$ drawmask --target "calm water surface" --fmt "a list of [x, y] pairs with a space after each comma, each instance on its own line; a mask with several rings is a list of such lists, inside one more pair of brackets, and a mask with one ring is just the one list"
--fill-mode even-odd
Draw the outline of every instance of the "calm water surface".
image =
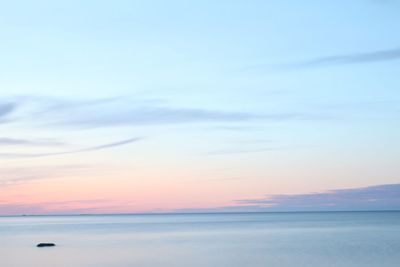
[[[400, 212], [334, 212], [330, 213], [292, 213], [212, 214], [142, 215], [74, 216], [0, 217], [0, 266], [9, 267], [127, 267], [133, 266], [148, 267], [168, 266], [175, 267], [226, 267], [308, 267], [312, 266], [323, 267], [396, 267], [400, 266]], [[35, 248], [38, 242], [56, 242], [57, 248]]]

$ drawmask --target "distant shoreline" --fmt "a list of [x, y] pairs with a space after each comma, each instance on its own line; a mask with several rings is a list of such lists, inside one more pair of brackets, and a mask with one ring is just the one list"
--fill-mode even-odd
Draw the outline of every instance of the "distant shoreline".
[[238, 214], [271, 214], [294, 213], [351, 213], [358, 212], [356, 213], [381, 212], [400, 212], [400, 210], [338, 210], [336, 211], [332, 210], [330, 211], [260, 211], [238, 212], [228, 212], [230, 211], [224, 212], [165, 212], [143, 213], [109, 213], [87, 214], [32, 214], [10, 215], [0, 215], [0, 218], [5, 217], [55, 217], [70, 216], [68, 217], [77, 216], [145, 216], [152, 215], [156, 216], [163, 215], [215, 215]]

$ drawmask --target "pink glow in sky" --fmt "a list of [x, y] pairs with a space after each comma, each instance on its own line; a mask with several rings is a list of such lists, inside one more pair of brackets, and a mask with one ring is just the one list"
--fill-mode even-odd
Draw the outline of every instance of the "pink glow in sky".
[[108, 213], [214, 211], [398, 209], [400, 130], [399, 124], [400, 82], [398, 75], [400, 60], [400, 45], [398, 5], [395, 1], [347, 1], [345, 10], [340, 3], [299, 2], [286, 5], [280, 1], [231, 2], [223, 1], [192, 1], [183, 5], [179, 0], [155, 5], [147, 1], [92, 2], [60, 1], [20, 4], [9, 1], [1, 7], [0, 97], [0, 214]]

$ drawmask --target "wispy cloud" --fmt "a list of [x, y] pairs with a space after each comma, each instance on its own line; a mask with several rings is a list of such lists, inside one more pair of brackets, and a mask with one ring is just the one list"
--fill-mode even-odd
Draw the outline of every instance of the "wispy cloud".
[[383, 185], [350, 189], [340, 189], [317, 193], [286, 195], [267, 195], [263, 198], [259, 199], [253, 199], [239, 200], [237, 204], [252, 205], [258, 205], [259, 207], [274, 210], [349, 210], [400, 209], [400, 184], [390, 184], [388, 185]]
[[6, 117], [10, 114], [16, 109], [17, 105], [16, 103], [10, 102], [2, 102], [4, 103], [0, 103], [0, 123], [4, 121]]
[[115, 109], [107, 108], [102, 111], [88, 111], [71, 115], [70, 112], [68, 116], [55, 118], [55, 124], [58, 125], [79, 127], [86, 128], [107, 127], [126, 126], [136, 126], [159, 125], [194, 123], [219, 122], [226, 122], [233, 123], [255, 121], [268, 121], [272, 122], [291, 121], [314, 120], [332, 120], [334, 116], [327, 114], [319, 114], [303, 112], [288, 112], [264, 114], [255, 114], [247, 112], [234, 112], [187, 108], [155, 107], [141, 107], [139, 108], [116, 108]]
[[25, 183], [38, 180], [49, 179], [53, 179], [67, 176], [72, 175], [80, 174], [94, 169], [99, 169], [86, 165], [73, 165], [67, 165], [45, 166], [19, 167], [0, 168], [0, 188], [5, 187], [24, 184]]
[[247, 148], [239, 149], [232, 149], [216, 150], [208, 152], [207, 155], [214, 156], [224, 155], [235, 154], [257, 153], [261, 152], [276, 151], [287, 149], [289, 149], [290, 148], [280, 147], [271, 147], [269, 148], [251, 148], [245, 149]]
[[39, 139], [31, 140], [14, 138], [2, 137], [0, 137], [0, 147], [1, 145], [14, 146], [59, 146], [66, 145], [65, 143], [57, 141], [58, 140], [48, 139]]
[[278, 70], [304, 69], [309, 68], [325, 67], [339, 65], [356, 64], [369, 63], [382, 62], [387, 61], [400, 60], [400, 48], [393, 48], [395, 49], [382, 50], [367, 52], [345, 54], [341, 54], [323, 57], [316, 58], [300, 62], [279, 65], [274, 67], [274, 66], [263, 64], [250, 66], [242, 69], [246, 71], [261, 69]]
[[[383, 115], [393, 117], [392, 113], [398, 114], [391, 106], [395, 104], [376, 103], [374, 107], [379, 113], [365, 107], [366, 112], [358, 112], [362, 105], [350, 105], [349, 112], [344, 112], [345, 107], [332, 107], [320, 105], [316, 107], [309, 105], [305, 107], [300, 106], [298, 110], [291, 109], [272, 112], [256, 113], [245, 111], [227, 111], [199, 108], [173, 107], [160, 100], [155, 101], [149, 100], [132, 100], [128, 97], [124, 98], [120, 97], [86, 100], [60, 100], [56, 98], [36, 97], [25, 97], [8, 98], [8, 101], [19, 107], [13, 116], [13, 121], [19, 121], [21, 126], [25, 122], [32, 126], [39, 125], [44, 128], [53, 129], [63, 129], [68, 128], [85, 129], [165, 125], [188, 124], [198, 124], [207, 125], [209, 129], [240, 132], [255, 131], [261, 129], [247, 124], [247, 123], [298, 121], [329, 121], [341, 119], [365, 117], [375, 117]], [[7, 141], [11, 145], [12, 140], [3, 140], [4, 145]], [[35, 142], [40, 140], [32, 140], [31, 145]]]
[[[136, 142], [141, 140], [144, 138], [138, 137], [134, 138], [132, 138], [116, 142], [106, 144], [92, 147], [87, 148], [75, 151], [72, 151], [72, 153], [83, 152], [85, 152], [99, 150], [115, 147], [133, 143], [134, 142]], [[71, 151], [70, 152], [71, 154]]]
[[210, 208], [202, 208], [184, 209], [176, 210], [176, 212], [276, 212], [299, 211], [360, 211], [383, 210], [400, 210], [400, 184], [389, 184], [387, 185], [382, 185], [367, 187], [348, 189], [340, 189], [317, 193], [284, 195], [267, 195], [261, 198], [255, 199], [250, 199], [238, 200], [233, 204], [229, 206]]
[[[211, 156], [214, 155], [216, 156], [221, 155], [236, 154], [257, 153], [265, 152], [278, 151], [289, 150], [304, 149], [308, 149], [316, 147], [314, 146], [271, 146], [271, 147], [243, 148], [235, 148], [216, 150], [210, 151], [206, 154]], [[259, 144], [257, 141], [254, 143]]]
[[210, 127], [206, 129], [209, 130], [218, 130], [223, 131], [240, 132], [249, 132], [260, 131], [260, 128], [258, 128], [254, 126], [217, 126], [213, 127]]
[[190, 108], [153, 107], [142, 107], [136, 108], [128, 107], [126, 108], [119, 108], [119, 110], [111, 109], [98, 113], [92, 113], [82, 116], [78, 116], [65, 118], [60, 122], [63, 124], [76, 125], [84, 127], [124, 126], [147, 125], [173, 124], [218, 121], [246, 121], [256, 118], [257, 116], [248, 113], [216, 111], [210, 110]]
[[[87, 128], [121, 126], [154, 125], [211, 122], [225, 122], [246, 121], [259, 118], [260, 116], [246, 112], [227, 111], [188, 107], [177, 107], [169, 105], [164, 101], [160, 100], [136, 99], [125, 97], [117, 97], [101, 99], [79, 100], [73, 99], [65, 100], [49, 97], [17, 96], [10, 99], [22, 107], [18, 115], [19, 120], [27, 120], [35, 122], [39, 119], [41, 123], [48, 125], [59, 125]], [[8, 106], [4, 106], [5, 112]]]
[[345, 64], [366, 63], [394, 60], [400, 60], [400, 48], [396, 48], [397, 49], [375, 51], [371, 52], [350, 54], [337, 55], [333, 56], [317, 58], [309, 61], [296, 64], [293, 64], [292, 67], [296, 68], [319, 67], [333, 65]]
[[257, 113], [246, 111], [239, 111], [219, 110], [189, 107], [177, 107], [169, 105], [164, 101], [140, 100], [118, 97], [102, 99], [82, 100], [60, 100], [56, 98], [36, 97], [25, 97], [9, 98], [20, 106], [18, 114], [15, 116], [20, 122], [29, 121], [30, 124], [38, 124], [48, 127], [70, 127], [82, 129], [107, 127], [122, 127], [141, 126], [208, 123], [225, 123], [225, 130], [238, 131], [250, 130], [252, 128], [238, 125], [238, 123], [257, 121], [272, 121], [270, 122], [309, 120], [330, 120], [336, 118], [330, 114], [300, 111]]
[[78, 153], [94, 151], [99, 150], [126, 145], [129, 144], [136, 142], [142, 139], [143, 138], [135, 137], [137, 138], [132, 138], [111, 143], [96, 146], [88, 147], [82, 149], [63, 151], [59, 152], [41, 153], [0, 153], [0, 158], [32, 158], [41, 157], [54, 156], [70, 154], [74, 154]]

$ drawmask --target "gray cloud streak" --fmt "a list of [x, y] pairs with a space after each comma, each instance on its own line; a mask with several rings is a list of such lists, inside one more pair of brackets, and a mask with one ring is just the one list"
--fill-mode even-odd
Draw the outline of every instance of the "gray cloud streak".
[[207, 155], [214, 156], [226, 155], [233, 154], [237, 154], [256, 153], [260, 152], [277, 151], [286, 149], [290, 149], [289, 148], [281, 147], [273, 147], [269, 148], [263, 148], [243, 149], [233, 149], [217, 150], [208, 152]]
[[69, 117], [61, 120], [61, 124], [79, 125], [86, 127], [137, 125], [149, 125], [172, 124], [212, 121], [246, 121], [258, 117], [249, 113], [212, 111], [208, 110], [187, 108], [152, 107], [142, 107], [140, 108], [126, 108], [119, 111], [113, 111], [97, 113], [93, 112], [89, 115]]
[[175, 210], [175, 212], [183, 212], [194, 213], [209, 212], [213, 213], [218, 212], [282, 212], [333, 211], [365, 211], [400, 210], [400, 184], [388, 184], [382, 185], [358, 188], [332, 190], [319, 193], [284, 195], [267, 195], [263, 198], [238, 200], [233, 205], [220, 207], [210, 208], [185, 209]]
[[268, 210], [298, 211], [299, 210], [313, 210], [317, 211], [322, 210], [376, 210], [391, 209], [395, 210], [400, 209], [400, 184], [391, 184], [387, 185], [383, 185], [360, 188], [332, 190], [327, 192], [289, 195], [268, 195], [264, 198], [258, 199], [253, 199], [239, 200], [238, 204], [250, 205], [251, 206], [257, 205]]
[[[9, 98], [9, 103], [14, 102], [18, 105], [24, 107], [18, 115], [18, 120], [24, 120], [28, 119], [31, 121], [39, 120], [49, 126], [68, 126], [88, 128], [124, 126], [149, 125], [179, 124], [186, 123], [213, 122], [227, 122], [246, 121], [259, 118], [261, 116], [245, 112], [226, 111], [212, 110], [200, 108], [173, 107], [165, 105], [165, 101], [157, 100], [138, 100], [120, 97], [86, 100], [62, 100], [57, 98], [47, 97], [20, 96]], [[0, 119], [2, 112], [1, 107], [4, 106], [4, 115], [8, 114], [11, 110], [12, 106], [4, 104], [0, 105]]]
[[359, 63], [369, 63], [385, 61], [394, 60], [400, 60], [400, 48], [395, 49], [387, 50], [383, 50], [371, 52], [364, 53], [346, 54], [319, 58], [312, 60], [296, 64], [292, 64], [287, 66], [289, 68], [303, 68], [320, 67], [334, 65], [354, 64]]
[[324, 67], [339, 65], [371, 63], [389, 61], [396, 60], [400, 60], [400, 48], [396, 48], [394, 49], [382, 50], [369, 52], [348, 54], [344, 54], [322, 57], [316, 58], [306, 61], [294, 63], [284, 64], [279, 65], [274, 67], [270, 65], [264, 64], [249, 66], [242, 69], [242, 71], [248, 71], [260, 69], [266, 69], [270, 71], [289, 70]]
[[198, 108], [172, 107], [166, 106], [160, 101], [136, 101], [120, 97], [87, 101], [65, 101], [53, 98], [39, 97], [25, 97], [11, 98], [14, 102], [23, 107], [16, 118], [21, 121], [28, 120], [31, 122], [40, 121], [41, 125], [48, 127], [98, 128], [103, 127], [118, 127], [164, 125], [198, 123], [210, 123], [222, 122], [231, 123], [246, 122], [258, 120], [269, 121], [310, 120], [332, 120], [333, 116], [326, 114], [318, 114], [306, 112], [279, 112], [267, 114], [254, 114], [250, 112], [223, 111]]
[[39, 157], [56, 156], [60, 155], [73, 154], [93, 151], [105, 149], [130, 144], [134, 142], [136, 142], [142, 139], [143, 138], [131, 138], [129, 139], [128, 139], [112, 143], [97, 146], [89, 147], [81, 149], [66, 151], [57, 152], [45, 153], [0, 153], [0, 158], [35, 158]]
[[12, 138], [4, 137], [0, 137], [0, 145], [21, 146], [58, 146], [65, 145], [64, 143], [49, 139], [43, 139], [31, 140]]
[[84, 165], [58, 165], [54, 166], [46, 166], [24, 167], [4, 168], [0, 168], [0, 188], [5, 187], [22, 184], [27, 182], [52, 178], [58, 178], [83, 172], [84, 172], [96, 169], [90, 166]]
[[8, 102], [3, 102], [5, 103], [0, 103], [0, 122], [4, 121], [4, 119], [16, 109], [17, 105], [16, 103]]
[[[291, 113], [257, 114], [242, 112], [230, 112], [214, 111], [199, 109], [179, 109], [160, 107], [149, 108], [145, 107], [138, 109], [128, 109], [118, 112], [112, 111], [108, 113], [101, 113], [93, 111], [83, 114], [77, 114], [74, 116], [56, 118], [57, 122], [54, 125], [62, 125], [87, 128], [124, 126], [153, 125], [181, 124], [188, 123], [221, 122], [244, 122], [258, 120], [271, 121], [275, 122], [295, 120], [331, 120], [335, 118], [328, 114], [316, 114], [295, 112]], [[93, 115], [85, 115], [89, 113]]]

